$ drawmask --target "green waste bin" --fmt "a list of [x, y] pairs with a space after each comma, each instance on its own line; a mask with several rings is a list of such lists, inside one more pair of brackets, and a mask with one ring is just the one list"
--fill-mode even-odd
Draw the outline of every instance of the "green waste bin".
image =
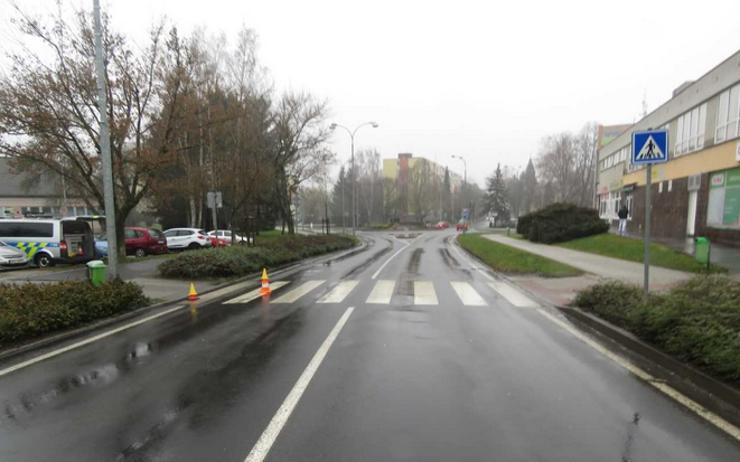
[[695, 256], [696, 260], [705, 265], [709, 268], [710, 260], [710, 247], [711, 245], [709, 239], [702, 237], [697, 237], [695, 240]]
[[88, 277], [90, 281], [93, 286], [98, 287], [102, 285], [106, 281], [107, 275], [107, 265], [103, 261], [99, 260], [94, 260], [87, 263], [88, 273]]

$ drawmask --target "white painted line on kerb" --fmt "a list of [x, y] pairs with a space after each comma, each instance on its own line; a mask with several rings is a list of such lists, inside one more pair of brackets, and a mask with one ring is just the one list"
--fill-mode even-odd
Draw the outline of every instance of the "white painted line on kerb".
[[319, 286], [325, 282], [325, 280], [310, 280], [305, 282], [299, 286], [286, 293], [280, 297], [272, 301], [271, 303], [292, 303], [296, 301], [301, 297], [305, 295]]
[[[225, 304], [248, 303], [252, 301], [262, 297], [261, 288], [257, 288], [242, 295], [229, 300], [223, 303]], [[287, 281], [275, 281], [270, 283], [270, 287], [273, 291], [278, 289], [284, 286], [290, 282]]]
[[414, 281], [414, 305], [438, 305], [438, 301], [434, 287], [432, 281]]
[[86, 339], [35, 357], [7, 368], [0, 370], [0, 377], [21, 369], [81, 347], [110, 336], [123, 331], [134, 327], [181, 309], [189, 305], [179, 305], [156, 314], [140, 319], [136, 321], [102, 333]]
[[488, 283], [495, 291], [505, 298], [508, 302], [517, 307], [530, 308], [539, 307], [540, 305], [532, 300], [510, 285], [506, 283], [498, 281], [492, 281]]
[[451, 281], [450, 283], [464, 305], [469, 306], [485, 306], [486, 302], [470, 284], [466, 282], [456, 281]]
[[245, 459], [245, 462], [261, 462], [265, 459], [278, 436], [290, 417], [292, 413], [332, 345], [336, 339], [355, 308], [349, 306], [312, 358], [285, 399], [252, 449]]
[[390, 304], [395, 286], [396, 282], [395, 280], [378, 280], [366, 301], [367, 304]]
[[467, 261], [470, 266], [481, 274], [490, 281], [495, 281], [495, 279], [488, 274], [484, 269], [476, 265], [472, 259], [468, 256], [458, 249], [458, 246], [454, 244], [450, 244], [452, 248], [463, 260]]
[[386, 260], [380, 267], [371, 277], [371, 279], [376, 279], [380, 273], [390, 261], [403, 251], [414, 243], [421, 235], [409, 242], [404, 244], [406, 245], [397, 251]]
[[676, 401], [740, 442], [740, 429], [731, 423], [695, 402], [672, 387], [657, 379], [645, 371], [630, 362], [626, 359], [610, 351], [575, 328], [562, 320], [540, 308], [537, 311], [553, 323], [561, 327], [580, 340], [614, 362]]
[[357, 285], [360, 282], [356, 280], [349, 280], [347, 281], [342, 281], [328, 293], [319, 299], [317, 303], [341, 303]]

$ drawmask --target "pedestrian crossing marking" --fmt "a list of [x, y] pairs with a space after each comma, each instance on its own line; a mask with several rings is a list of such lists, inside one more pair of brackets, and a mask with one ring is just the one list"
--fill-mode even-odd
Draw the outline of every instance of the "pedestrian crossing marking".
[[391, 299], [393, 294], [396, 282], [395, 280], [378, 280], [366, 301], [367, 304], [390, 304]]
[[358, 284], [360, 282], [356, 280], [348, 280], [341, 282], [336, 286], [328, 293], [319, 299], [317, 303], [341, 303]]
[[469, 283], [458, 281], [451, 281], [450, 283], [453, 289], [461, 300], [464, 305], [469, 306], [484, 306], [488, 304], [485, 301]]
[[301, 297], [305, 295], [313, 290], [318, 287], [326, 281], [324, 280], [310, 280], [303, 283], [299, 286], [293, 289], [274, 300], [271, 301], [271, 303], [292, 303], [296, 301]]
[[[254, 300], [258, 299], [262, 297], [259, 287], [247, 293], [224, 302], [226, 304], [248, 303]], [[273, 291], [288, 284], [288, 281], [275, 281], [271, 283], [271, 288]]]
[[438, 305], [438, 301], [434, 287], [432, 281], [414, 281], [414, 305]]
[[527, 308], [534, 307], [539, 307], [539, 304], [529, 298], [511, 286], [509, 284], [497, 281], [493, 281], [488, 283], [490, 284], [491, 288], [507, 300], [508, 302], [517, 307]]

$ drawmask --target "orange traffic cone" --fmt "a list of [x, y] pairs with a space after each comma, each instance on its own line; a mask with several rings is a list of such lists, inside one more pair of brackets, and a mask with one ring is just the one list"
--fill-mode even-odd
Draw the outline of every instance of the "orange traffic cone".
[[188, 295], [187, 298], [189, 301], [194, 301], [199, 299], [198, 295], [195, 288], [194, 283], [191, 282]]
[[269, 285], [269, 279], [267, 273], [266, 268], [263, 268], [263, 270], [261, 278], [261, 287], [260, 291], [261, 295], [265, 296], [271, 294], [271, 289]]

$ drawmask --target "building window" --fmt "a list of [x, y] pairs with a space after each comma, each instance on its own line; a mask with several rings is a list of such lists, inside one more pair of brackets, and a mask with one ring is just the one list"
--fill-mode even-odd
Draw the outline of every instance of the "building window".
[[732, 169], [714, 173], [710, 175], [710, 185], [709, 198], [707, 210], [707, 225], [718, 227], [733, 228], [740, 229], [740, 168]]
[[633, 195], [631, 192], [627, 192], [626, 194], [625, 192], [625, 204], [628, 210], [628, 220], [632, 220], [633, 210]]
[[674, 149], [674, 156], [676, 156], [701, 149], [703, 148], [705, 139], [706, 115], [707, 104], [705, 103], [679, 116], [677, 121], [677, 125]]
[[718, 109], [717, 120], [715, 132], [715, 144], [738, 136], [738, 124], [740, 120], [740, 83], [732, 88], [720, 94]]

